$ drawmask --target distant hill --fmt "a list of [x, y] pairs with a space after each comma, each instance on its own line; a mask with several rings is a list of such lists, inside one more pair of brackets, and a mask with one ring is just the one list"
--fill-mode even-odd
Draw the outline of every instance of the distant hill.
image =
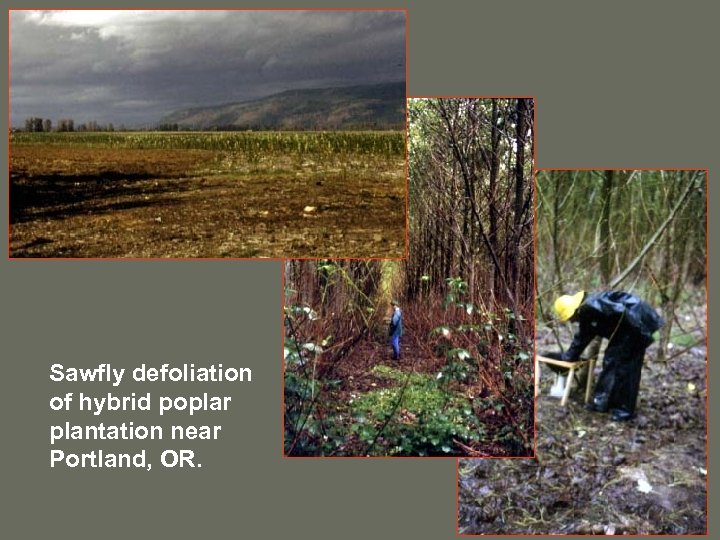
[[333, 88], [292, 90], [257, 99], [233, 103], [178, 110], [162, 118], [161, 124], [177, 124], [181, 127], [199, 129], [225, 128], [232, 127], [239, 129], [360, 129], [405, 129], [405, 105], [406, 91], [405, 82]]

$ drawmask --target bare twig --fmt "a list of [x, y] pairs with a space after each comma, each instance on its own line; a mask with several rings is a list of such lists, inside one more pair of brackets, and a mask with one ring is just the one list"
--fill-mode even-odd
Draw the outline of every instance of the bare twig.
[[689, 181], [685, 190], [665, 220], [658, 228], [636, 257], [623, 271], [610, 281], [608, 285], [611, 289], [617, 287], [637, 266], [642, 260], [647, 253], [655, 244], [672, 221], [677, 213], [687, 200], [689, 195], [695, 187], [695, 180]]

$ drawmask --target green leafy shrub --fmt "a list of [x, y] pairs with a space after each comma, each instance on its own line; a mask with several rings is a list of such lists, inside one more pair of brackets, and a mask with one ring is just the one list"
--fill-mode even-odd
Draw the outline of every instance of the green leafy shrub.
[[381, 445], [376, 453], [403, 455], [445, 455], [458, 452], [454, 439], [467, 443], [480, 440], [484, 433], [484, 428], [473, 412], [471, 405], [467, 399], [460, 395], [449, 393], [440, 386], [432, 375], [413, 373], [407, 374], [386, 366], [378, 366], [372, 371], [377, 375], [401, 383], [397, 386], [375, 390], [361, 395], [352, 401], [351, 408], [354, 420], [349, 430], [364, 443], [370, 445], [375, 441], [379, 429], [385, 425], [376, 446]]

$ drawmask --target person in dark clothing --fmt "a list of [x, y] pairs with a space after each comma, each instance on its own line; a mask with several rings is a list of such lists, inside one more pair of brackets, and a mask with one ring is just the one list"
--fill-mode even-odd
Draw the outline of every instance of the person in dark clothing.
[[582, 352], [597, 335], [609, 340], [604, 354], [602, 371], [596, 383], [592, 401], [586, 406], [590, 410], [600, 412], [611, 411], [613, 421], [625, 421], [634, 417], [644, 355], [647, 348], [653, 341], [653, 334], [665, 323], [652, 307], [634, 295], [620, 291], [610, 291], [587, 295], [582, 291], [574, 295], [562, 296], [555, 301], [555, 309], [561, 321], [578, 322], [578, 330], [569, 348], [563, 353], [540, 353], [547, 357], [570, 362], [578, 361]]
[[393, 300], [391, 303], [393, 311], [389, 326], [389, 333], [390, 341], [393, 351], [393, 360], [400, 360], [400, 337], [403, 333], [402, 314], [397, 301]]

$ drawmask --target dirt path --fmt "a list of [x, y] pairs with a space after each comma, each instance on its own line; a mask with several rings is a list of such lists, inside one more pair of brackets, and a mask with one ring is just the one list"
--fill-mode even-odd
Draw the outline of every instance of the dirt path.
[[383, 343], [379, 341], [370, 339], [359, 342], [347, 359], [341, 362], [337, 368], [338, 374], [362, 380], [365, 377], [373, 377], [370, 373], [375, 366], [382, 365], [392, 366], [407, 372], [412, 371], [417, 373], [434, 374], [444, 365], [445, 359], [432, 357], [417, 349], [413, 344], [416, 341], [409, 336], [403, 336], [401, 343], [401, 360], [393, 360], [391, 346], [387, 343]]

